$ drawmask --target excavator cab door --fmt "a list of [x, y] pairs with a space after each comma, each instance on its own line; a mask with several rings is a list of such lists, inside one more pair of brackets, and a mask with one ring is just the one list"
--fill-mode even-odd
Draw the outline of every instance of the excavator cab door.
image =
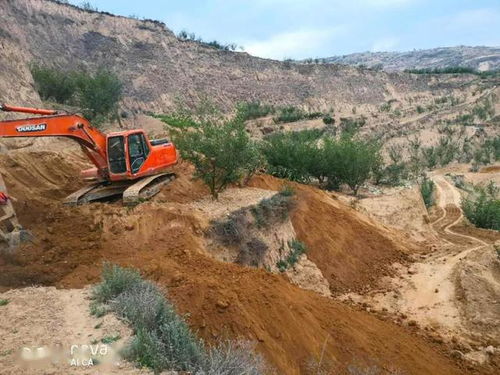
[[111, 174], [122, 174], [127, 172], [127, 168], [125, 150], [125, 140], [124, 136], [113, 136], [108, 138], [108, 159], [110, 171]]
[[129, 161], [132, 175], [138, 173], [140, 169], [146, 160], [148, 156], [150, 151], [147, 142], [143, 133], [135, 133], [128, 136], [128, 145]]

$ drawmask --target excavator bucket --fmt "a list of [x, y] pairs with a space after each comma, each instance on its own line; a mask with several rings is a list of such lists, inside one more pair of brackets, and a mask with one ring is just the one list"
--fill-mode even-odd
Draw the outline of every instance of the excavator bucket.
[[33, 237], [31, 233], [23, 229], [19, 223], [12, 203], [12, 199], [8, 198], [7, 191], [3, 178], [0, 173], [0, 192], [2, 195], [2, 199], [0, 207], [0, 212], [2, 215], [0, 218], [0, 251], [10, 253], [14, 252], [22, 242], [31, 241]]

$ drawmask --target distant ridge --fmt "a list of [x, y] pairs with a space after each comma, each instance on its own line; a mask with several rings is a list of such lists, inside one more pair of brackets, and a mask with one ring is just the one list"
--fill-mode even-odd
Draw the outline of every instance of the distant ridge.
[[368, 52], [356, 53], [340, 56], [335, 56], [322, 59], [323, 62], [344, 64], [357, 66], [362, 65], [371, 68], [376, 68], [388, 71], [402, 71], [408, 69], [430, 69], [452, 67], [468, 67], [480, 71], [500, 70], [500, 47], [470, 46], [458, 46], [456, 47], [444, 47], [404, 52]]

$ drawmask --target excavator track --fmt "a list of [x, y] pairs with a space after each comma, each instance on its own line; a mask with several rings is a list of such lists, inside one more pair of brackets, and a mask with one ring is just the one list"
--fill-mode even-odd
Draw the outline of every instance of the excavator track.
[[171, 173], [164, 173], [140, 179], [139, 181], [125, 181], [111, 184], [97, 183], [86, 186], [68, 196], [63, 203], [70, 206], [74, 206], [89, 203], [95, 201], [100, 201], [122, 196], [124, 205], [134, 205], [139, 203], [144, 200], [148, 200], [159, 192], [161, 187], [169, 183], [175, 178], [175, 174]]
[[66, 197], [63, 202], [65, 205], [74, 206], [102, 200], [110, 199], [114, 197], [121, 196], [126, 189], [131, 186], [129, 181], [123, 181], [125, 182], [114, 183], [116, 184], [97, 183], [86, 186]]
[[175, 179], [175, 173], [163, 173], [160, 174], [144, 178], [134, 184], [124, 191], [123, 196], [123, 203], [126, 205], [134, 205], [139, 203], [143, 200], [149, 199], [155, 195], [160, 191], [161, 187], [169, 183]]

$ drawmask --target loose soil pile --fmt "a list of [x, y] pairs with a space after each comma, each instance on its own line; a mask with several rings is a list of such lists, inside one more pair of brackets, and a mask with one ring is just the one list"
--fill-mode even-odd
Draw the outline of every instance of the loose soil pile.
[[[308, 249], [308, 258], [315, 262], [329, 282], [333, 293], [338, 293], [351, 290], [360, 291], [376, 284], [381, 277], [391, 275], [391, 265], [395, 262], [404, 262], [407, 258], [407, 254], [413, 250], [393, 231], [374, 222], [358, 212], [342, 203], [333, 195], [315, 188], [298, 184], [290, 184], [296, 191], [298, 203], [291, 216], [298, 239], [306, 244]], [[251, 181], [251, 186], [275, 190], [279, 190], [284, 186], [284, 181], [268, 176], [258, 176]]]
[[[59, 200], [76, 186], [74, 161], [51, 153], [27, 153], [20, 155], [2, 156], [0, 164], [6, 171], [5, 179], [12, 194], [20, 199], [16, 204], [21, 222], [36, 235], [35, 243], [24, 245], [15, 256], [0, 258], [0, 285], [5, 289], [40, 284], [66, 288], [79, 288], [97, 281], [104, 261], [137, 268], [148, 278], [168, 288], [169, 297], [182, 314], [188, 314], [189, 325], [210, 343], [226, 337], [245, 337], [258, 342], [257, 347], [280, 374], [306, 373], [307, 363], [320, 356], [324, 347], [324, 358], [340, 367], [339, 373], [345, 372], [348, 363], [375, 364], [386, 370], [393, 368], [412, 374], [457, 374], [463, 372], [456, 363], [445, 355], [441, 348], [414, 335], [411, 331], [292, 285], [282, 276], [255, 269], [220, 262], [207, 255], [202, 240], [203, 233], [201, 223], [186, 205], [166, 202], [198, 199], [201, 191], [183, 175], [162, 193], [162, 201], [149, 202], [130, 209], [118, 204], [94, 204], [82, 207], [63, 207]], [[380, 227], [321, 191], [296, 185], [298, 204], [292, 220], [299, 238], [308, 245], [310, 258], [320, 267], [336, 290], [346, 288], [355, 289], [359, 286], [376, 281], [378, 276], [388, 273], [390, 262], [403, 258], [406, 248], [390, 236], [391, 232]], [[260, 176], [252, 184], [262, 187], [281, 184], [278, 180]]]

